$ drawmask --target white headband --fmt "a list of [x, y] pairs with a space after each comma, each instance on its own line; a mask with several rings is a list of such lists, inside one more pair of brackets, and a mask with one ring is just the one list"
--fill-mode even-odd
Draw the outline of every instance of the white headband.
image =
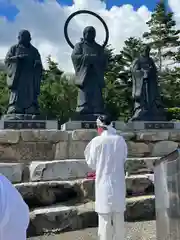
[[111, 126], [112, 127], [113, 126], [112, 123], [108, 125], [105, 124], [98, 118], [96, 121], [97, 126], [100, 127], [106, 127]]

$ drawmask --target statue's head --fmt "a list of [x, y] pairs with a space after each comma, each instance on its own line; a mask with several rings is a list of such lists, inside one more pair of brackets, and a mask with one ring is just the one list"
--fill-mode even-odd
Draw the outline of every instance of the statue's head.
[[142, 56], [147, 57], [149, 57], [151, 49], [149, 45], [147, 45], [147, 44], [143, 46], [142, 52]]
[[21, 30], [19, 33], [18, 37], [18, 41], [19, 43], [25, 45], [23, 46], [28, 46], [30, 44], [31, 40], [31, 35], [29, 31], [27, 30]]
[[90, 43], [94, 42], [95, 40], [96, 35], [96, 31], [94, 27], [93, 26], [89, 26], [85, 28], [83, 32], [83, 36], [84, 40]]

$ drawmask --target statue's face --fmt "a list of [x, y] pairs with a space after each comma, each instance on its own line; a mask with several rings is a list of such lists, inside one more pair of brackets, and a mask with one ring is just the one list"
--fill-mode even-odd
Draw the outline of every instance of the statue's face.
[[96, 31], [94, 27], [90, 26], [88, 28], [87, 26], [84, 30], [83, 35], [85, 41], [86, 39], [86, 41], [91, 43], [95, 41], [96, 33]]
[[20, 32], [18, 38], [19, 43], [24, 44], [22, 45], [26, 45], [30, 44], [31, 40], [31, 36], [29, 32], [30, 31], [24, 30]]

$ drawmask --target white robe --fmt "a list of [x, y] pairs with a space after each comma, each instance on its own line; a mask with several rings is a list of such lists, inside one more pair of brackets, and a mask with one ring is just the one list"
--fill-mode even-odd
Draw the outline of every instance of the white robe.
[[124, 213], [126, 206], [126, 200], [125, 202], [126, 192], [125, 177], [124, 164], [126, 160], [127, 156], [127, 146], [125, 141], [123, 137], [117, 134], [113, 131], [105, 130], [101, 135], [94, 138], [87, 146], [84, 153], [85, 154], [85, 158], [89, 167], [96, 171], [95, 190], [95, 211], [100, 214], [117, 213]]
[[2, 175], [0, 175], [0, 240], [26, 240], [26, 231], [28, 227], [29, 223], [29, 209], [20, 194], [16, 189], [6, 177]]

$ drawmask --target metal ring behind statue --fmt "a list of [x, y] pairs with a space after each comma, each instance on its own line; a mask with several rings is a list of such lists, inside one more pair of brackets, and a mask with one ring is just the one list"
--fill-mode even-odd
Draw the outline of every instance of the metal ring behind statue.
[[69, 23], [72, 19], [74, 17], [77, 15], [82, 14], [89, 14], [99, 19], [103, 25], [105, 29], [106, 35], [105, 41], [104, 42], [102, 46], [104, 49], [108, 43], [109, 37], [109, 31], [107, 26], [104, 20], [97, 14], [91, 11], [87, 10], [80, 10], [78, 11], [77, 11], [71, 14], [66, 21], [64, 27], [64, 35], [67, 42], [72, 49], [74, 48], [74, 46], [69, 38], [68, 33], [68, 27]]

